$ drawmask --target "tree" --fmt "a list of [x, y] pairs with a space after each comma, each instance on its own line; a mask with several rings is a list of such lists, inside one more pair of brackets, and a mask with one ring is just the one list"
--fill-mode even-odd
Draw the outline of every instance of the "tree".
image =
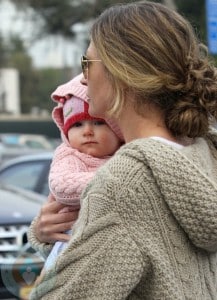
[[205, 44], [206, 42], [206, 17], [205, 10], [206, 12], [205, 5], [205, 1], [203, 0], [190, 0], [186, 1], [180, 0], [176, 0], [176, 4], [180, 13], [190, 21], [199, 37]]
[[74, 34], [71, 28], [75, 24], [79, 22], [83, 22], [89, 19], [92, 15], [92, 4], [87, 1], [80, 1], [79, 3], [75, 0], [52, 0], [48, 1], [40, 0], [21, 0], [19, 1], [15, 0], [11, 0], [16, 6], [19, 9], [23, 10], [29, 7], [32, 8], [35, 13], [33, 18], [42, 20], [41, 25], [41, 31], [40, 29], [41, 36], [48, 34], [60, 34], [66, 37], [72, 37]]
[[58, 69], [45, 69], [39, 70], [34, 68], [32, 64], [32, 59], [27, 53], [22, 40], [16, 36], [11, 36], [7, 42], [0, 36], [0, 55], [1, 59], [0, 63], [0, 68], [14, 68], [19, 71], [20, 87], [21, 109], [21, 113], [30, 113], [33, 107], [38, 107], [39, 110], [44, 109], [50, 112], [53, 106], [50, 96], [51, 92], [60, 84], [61, 77], [63, 83], [71, 78], [71, 70], [63, 74], [68, 76], [62, 79], [63, 71]]
[[[60, 34], [66, 37], [73, 37], [72, 25], [73, 25], [79, 22], [84, 22], [92, 19], [99, 15], [105, 8], [121, 1], [116, 0], [60, 0], [51, 0], [47, 1], [41, 0], [11, 0], [18, 8], [23, 10], [26, 7], [31, 7], [35, 13], [35, 16], [39, 17], [43, 20], [43, 24], [41, 28], [41, 34]], [[205, 40], [206, 33], [205, 18], [205, 0], [190, 0], [186, 1], [180, 0], [152, 0], [155, 2], [161, 2], [173, 8], [177, 8], [179, 12], [184, 14], [193, 24], [201, 34], [202, 39]], [[121, 3], [136, 2], [132, 0], [122, 0]]]
[[21, 39], [16, 36], [11, 36], [7, 42], [3, 40], [4, 48], [3, 52], [4, 57], [4, 61], [2, 63], [1, 67], [8, 68], [16, 68], [19, 72], [20, 86], [21, 108], [21, 112], [26, 112], [30, 110], [31, 106], [34, 101], [35, 96], [32, 92], [34, 87], [34, 83], [37, 77], [33, 69], [31, 57], [28, 55]]
[[34, 90], [36, 94], [36, 101], [33, 105], [38, 107], [42, 110], [46, 110], [50, 113], [55, 104], [51, 99], [50, 94], [55, 90], [57, 86], [66, 82], [71, 79], [72, 75], [72, 71], [70, 67], [70, 69], [64, 69], [64, 73], [62, 69], [47, 68], [43, 69], [37, 70], [37, 83], [36, 81]]
[[[48, 1], [40, 0], [11, 0], [17, 7], [19, 9], [23, 10], [27, 7], [32, 8], [35, 13], [34, 18], [40, 18], [43, 22], [41, 29], [41, 35], [50, 34], [60, 34], [66, 37], [72, 37], [74, 34], [72, 26], [77, 23], [89, 21], [97, 16], [107, 7], [120, 2], [116, 0], [79, 0], [52, 0]], [[122, 3], [136, 2], [131, 0], [122, 0]], [[162, 2], [160, 0], [154, 2]]]
[[6, 53], [7, 53], [5, 48], [4, 41], [2, 35], [0, 35], [0, 69], [4, 64], [4, 62], [6, 58]]

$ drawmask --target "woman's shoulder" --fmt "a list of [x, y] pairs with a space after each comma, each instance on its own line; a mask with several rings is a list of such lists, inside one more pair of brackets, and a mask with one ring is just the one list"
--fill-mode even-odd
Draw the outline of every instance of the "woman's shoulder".
[[170, 152], [173, 147], [164, 143], [163, 142], [153, 138], [139, 138], [141, 139], [136, 139], [122, 146], [116, 153], [111, 160], [111, 163], [115, 163], [116, 164], [121, 163], [124, 161], [135, 164], [136, 161], [138, 163], [141, 162], [144, 164], [145, 161], [144, 158], [148, 159], [155, 156], [161, 156], [159, 155], [163, 152], [161, 150]]
[[98, 186], [106, 186], [110, 185], [125, 186], [128, 179], [132, 178], [134, 173], [136, 174], [138, 170], [142, 168], [144, 175], [149, 168], [142, 157], [143, 154], [144, 156], [146, 151], [145, 149], [149, 147], [146, 140], [144, 139], [140, 141], [134, 141], [130, 143], [124, 145], [117, 151], [113, 157], [109, 159], [106, 163], [97, 170], [96, 175], [93, 180], [94, 185], [98, 184]]

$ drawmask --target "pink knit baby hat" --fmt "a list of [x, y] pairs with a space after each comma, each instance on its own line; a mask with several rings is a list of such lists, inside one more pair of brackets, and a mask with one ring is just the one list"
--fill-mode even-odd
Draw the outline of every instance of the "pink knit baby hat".
[[[88, 109], [89, 105], [88, 104], [87, 87], [80, 82], [84, 75], [81, 73], [68, 82], [60, 86], [51, 94], [51, 98], [55, 101], [63, 104], [64, 124], [64, 132], [68, 130], [70, 125], [70, 119], [75, 120], [76, 114], [79, 119], [82, 112], [87, 119], [96, 119], [98, 118], [92, 117], [88, 114]], [[115, 121], [111, 118], [106, 118], [105, 120], [108, 125], [121, 141], [123, 141], [123, 136], [118, 126]], [[73, 99], [67, 100], [68, 95], [73, 96]], [[75, 101], [75, 103], [72, 102]]]
[[88, 110], [89, 106], [87, 102], [84, 101], [77, 97], [73, 96], [70, 99], [66, 100], [66, 101], [63, 106], [63, 112], [64, 124], [63, 129], [66, 136], [67, 134], [69, 129], [77, 122], [85, 120], [100, 120], [105, 121], [102, 119], [96, 118], [89, 115]]

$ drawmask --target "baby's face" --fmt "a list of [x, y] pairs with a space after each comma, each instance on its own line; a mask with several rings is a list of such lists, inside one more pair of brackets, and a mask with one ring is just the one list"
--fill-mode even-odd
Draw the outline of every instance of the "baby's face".
[[119, 139], [106, 123], [104, 120], [84, 120], [74, 123], [72, 127], [68, 130], [68, 139], [71, 147], [76, 149], [80, 152], [96, 157], [101, 158], [107, 156], [113, 155], [120, 146], [120, 141]]

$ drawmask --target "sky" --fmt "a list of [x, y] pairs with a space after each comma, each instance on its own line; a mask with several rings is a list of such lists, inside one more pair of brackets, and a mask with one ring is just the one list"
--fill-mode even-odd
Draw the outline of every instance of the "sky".
[[[65, 40], [60, 36], [47, 36], [47, 37], [35, 42], [31, 41], [33, 33], [33, 29], [37, 28], [37, 23], [33, 22], [31, 16], [32, 11], [23, 12], [17, 11], [14, 5], [8, 0], [0, 0], [0, 30], [3, 36], [8, 36], [10, 33], [17, 34], [22, 37], [25, 42], [29, 54], [33, 60], [33, 65], [38, 68], [49, 67], [54, 67], [73, 66], [79, 62], [81, 54], [83, 54], [83, 49], [82, 35], [78, 35], [75, 41], [71, 41]], [[83, 30], [82, 24], [77, 24], [77, 31]]]

